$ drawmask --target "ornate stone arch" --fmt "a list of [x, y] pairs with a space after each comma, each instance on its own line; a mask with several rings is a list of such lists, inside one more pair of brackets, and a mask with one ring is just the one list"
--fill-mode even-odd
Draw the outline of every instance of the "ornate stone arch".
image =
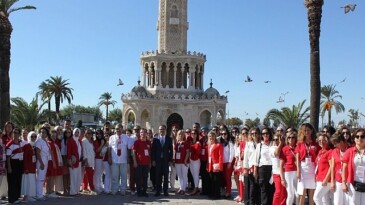
[[212, 113], [208, 110], [206, 109], [202, 111], [199, 116], [200, 117], [200, 121], [201, 127], [210, 127], [212, 124]]
[[167, 63], [165, 62], [163, 62], [161, 66], [161, 86], [164, 87], [167, 85]]

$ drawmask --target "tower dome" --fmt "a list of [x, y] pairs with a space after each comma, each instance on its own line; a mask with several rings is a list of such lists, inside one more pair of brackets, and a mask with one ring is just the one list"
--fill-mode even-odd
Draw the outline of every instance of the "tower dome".
[[146, 94], [148, 93], [146, 89], [144, 88], [146, 87], [141, 86], [140, 83], [142, 81], [138, 80], [137, 83], [138, 81], [138, 85], [136, 85], [136, 86], [132, 88], [131, 93], [135, 93], [136, 94], [140, 93], [142, 94]]
[[211, 86], [213, 85], [212, 81], [211, 79], [210, 86], [207, 90], [206, 88], [206, 91], [204, 93], [207, 97], [211, 97], [215, 96], [215, 95], [219, 97], [220, 95], [219, 91]]

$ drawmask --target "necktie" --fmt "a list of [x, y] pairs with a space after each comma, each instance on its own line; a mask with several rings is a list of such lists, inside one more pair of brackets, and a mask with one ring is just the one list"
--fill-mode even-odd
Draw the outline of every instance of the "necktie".
[[165, 137], [163, 135], [161, 138], [161, 145], [163, 146], [165, 141]]

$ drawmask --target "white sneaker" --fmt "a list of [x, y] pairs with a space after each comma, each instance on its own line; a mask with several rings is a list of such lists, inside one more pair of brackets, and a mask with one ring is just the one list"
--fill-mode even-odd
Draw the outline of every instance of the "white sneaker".
[[46, 196], [49, 198], [59, 198], [59, 196], [54, 192], [51, 193]]
[[90, 193], [88, 194], [93, 195], [98, 195], [98, 193], [94, 191], [90, 191]]

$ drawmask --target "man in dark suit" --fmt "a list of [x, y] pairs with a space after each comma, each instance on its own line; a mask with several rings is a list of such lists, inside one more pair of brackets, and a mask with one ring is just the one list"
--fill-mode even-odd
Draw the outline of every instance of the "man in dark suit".
[[159, 134], [157, 137], [153, 138], [152, 147], [152, 155], [151, 153], [152, 164], [155, 168], [156, 191], [155, 196], [160, 196], [160, 193], [162, 189], [162, 175], [163, 177], [163, 187], [164, 195], [168, 197], [168, 184], [169, 168], [169, 164], [171, 163], [173, 155], [173, 151], [172, 140], [169, 136], [166, 136], [166, 127], [165, 125], [161, 125], [160, 127], [159, 125]]

